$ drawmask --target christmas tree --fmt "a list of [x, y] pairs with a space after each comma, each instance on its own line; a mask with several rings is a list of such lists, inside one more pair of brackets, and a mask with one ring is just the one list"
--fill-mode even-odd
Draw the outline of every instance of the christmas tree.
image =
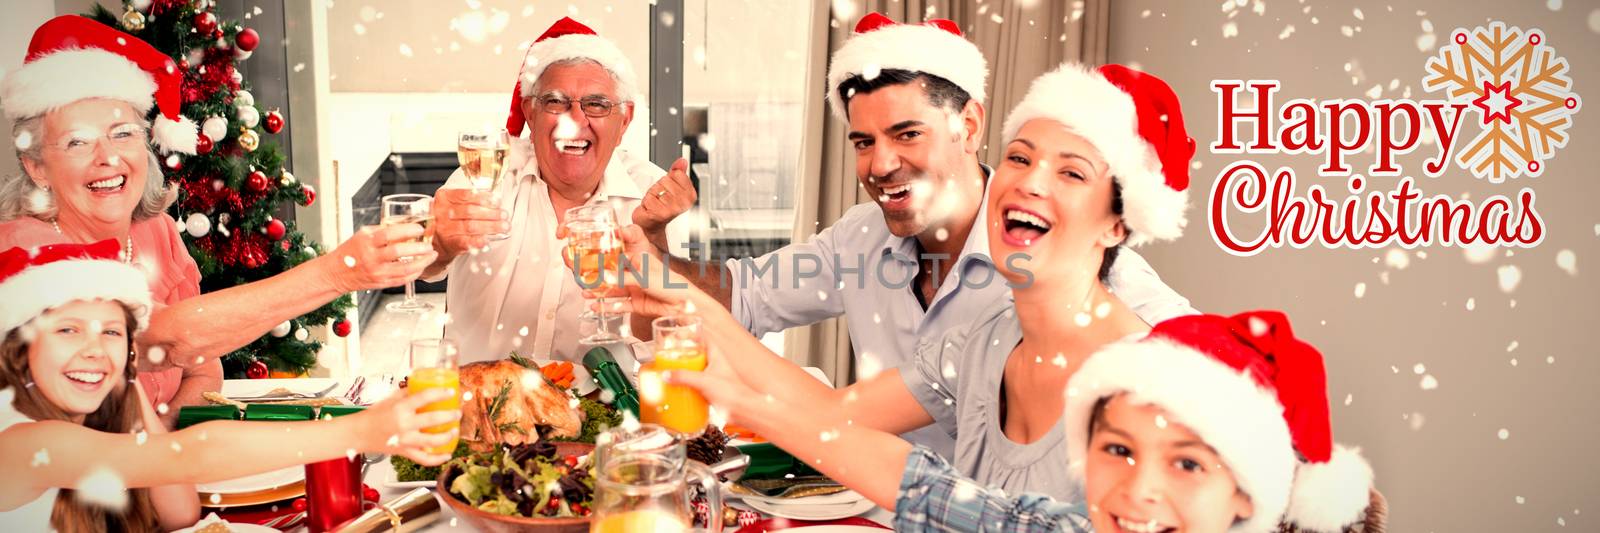
[[[183, 71], [182, 114], [202, 126], [196, 155], [169, 154], [162, 161], [164, 173], [180, 194], [171, 214], [179, 222], [188, 250], [200, 267], [202, 292], [214, 291], [271, 277], [323, 253], [321, 247], [297, 231], [294, 224], [271, 216], [286, 201], [309, 207], [316, 197], [313, 187], [301, 183], [283, 166], [285, 158], [269, 136], [281, 132], [285, 121], [279, 111], [259, 109], [234, 63], [248, 58], [260, 43], [260, 34], [233, 21], [218, 20], [211, 0], [139, 0], [125, 3], [121, 15], [97, 5], [90, 17], [142, 39], [171, 57]], [[336, 322], [334, 332], [342, 336], [350, 330], [344, 314], [353, 304], [347, 294], [315, 310], [278, 326], [271, 332], [222, 358], [228, 378], [302, 374], [314, 366], [321, 343], [309, 337], [307, 329]]]

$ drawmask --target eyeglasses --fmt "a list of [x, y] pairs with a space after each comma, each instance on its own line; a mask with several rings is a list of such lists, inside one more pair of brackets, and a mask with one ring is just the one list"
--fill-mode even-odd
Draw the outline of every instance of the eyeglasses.
[[116, 150], [125, 153], [137, 148], [142, 150], [147, 148], [149, 137], [149, 132], [147, 128], [141, 125], [133, 124], [125, 124], [113, 128], [109, 131], [100, 135], [94, 135], [82, 130], [72, 132], [68, 134], [67, 138], [52, 146], [74, 159], [86, 159], [92, 155], [96, 145], [102, 139], [108, 141], [111, 147]]
[[[601, 118], [609, 115], [621, 104], [599, 96], [589, 96], [578, 100], [578, 104], [585, 115], [594, 118]], [[563, 96], [551, 94], [535, 98], [539, 109], [547, 113], [556, 114], [562, 114], [568, 112], [571, 108], [573, 101]]]

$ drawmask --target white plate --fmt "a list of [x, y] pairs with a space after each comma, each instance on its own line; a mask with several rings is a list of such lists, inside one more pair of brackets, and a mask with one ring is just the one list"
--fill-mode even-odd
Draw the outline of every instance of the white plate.
[[[220, 392], [223, 396], [229, 398], [259, 396], [280, 388], [287, 389], [296, 393], [313, 394], [323, 391], [336, 384], [337, 380], [330, 378], [294, 378], [290, 379], [225, 379]], [[340, 392], [336, 390], [329, 390], [329, 394]]]
[[[580, 397], [584, 396], [597, 389], [598, 386], [591, 377], [585, 366], [580, 362], [573, 362], [573, 372], [574, 378], [571, 390], [573, 394]], [[551, 363], [551, 360], [538, 359], [533, 362], [541, 367]]]
[[864, 499], [851, 503], [817, 505], [813, 504], [777, 504], [756, 500], [744, 500], [745, 504], [761, 512], [771, 515], [786, 518], [802, 520], [829, 520], [845, 518], [860, 515], [873, 509], [877, 506], [870, 500]]
[[799, 498], [780, 498], [748, 494], [739, 494], [727, 489], [730, 484], [725, 484], [725, 493], [735, 496], [745, 501], [758, 501], [771, 505], [795, 506], [818, 505], [848, 504], [865, 500], [864, 496], [853, 490], [847, 490], [833, 494], [810, 496]]
[[822, 525], [820, 526], [808, 526], [801, 528], [788, 528], [777, 531], [802, 531], [802, 533], [884, 533], [891, 530], [864, 526], [848, 525]]
[[201, 493], [212, 494], [242, 494], [269, 490], [304, 480], [305, 476], [304, 466], [293, 466], [277, 470], [225, 481], [196, 485], [196, 490]]
[[176, 531], [173, 533], [192, 533], [215, 522], [220, 522], [226, 525], [230, 532], [241, 533], [279, 533], [279, 530], [260, 525], [245, 523], [234, 523], [219, 519], [214, 513], [205, 519], [193, 526]]

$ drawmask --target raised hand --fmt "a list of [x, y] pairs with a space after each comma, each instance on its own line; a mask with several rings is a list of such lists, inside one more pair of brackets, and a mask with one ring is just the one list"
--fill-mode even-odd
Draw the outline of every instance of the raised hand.
[[362, 227], [349, 239], [321, 258], [340, 292], [350, 292], [399, 286], [416, 279], [439, 255], [432, 246], [422, 241], [427, 230], [417, 223]]
[[434, 242], [442, 257], [449, 259], [475, 249], [481, 249], [488, 244], [488, 234], [509, 232], [510, 223], [506, 213], [497, 206], [489, 193], [458, 188], [438, 189], [435, 195], [432, 210], [435, 217]]
[[671, 249], [666, 237], [666, 228], [670, 222], [693, 207], [697, 199], [697, 193], [688, 174], [688, 160], [680, 158], [671, 167], [667, 174], [661, 178], [647, 190], [639, 205], [632, 213], [632, 222], [640, 227], [655, 247], [666, 250]]

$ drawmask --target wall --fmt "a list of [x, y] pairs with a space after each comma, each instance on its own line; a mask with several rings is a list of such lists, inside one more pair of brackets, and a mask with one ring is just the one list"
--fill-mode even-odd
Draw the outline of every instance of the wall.
[[[34, 30], [41, 24], [56, 15], [54, 3], [44, 0], [30, 0], [7, 5], [4, 17], [0, 17], [0, 79], [10, 72], [21, 66]], [[0, 174], [9, 176], [21, 171], [13, 148], [8, 142], [0, 161]], [[0, 131], [8, 132], [6, 138], [13, 138], [12, 121], [0, 113]]]
[[581, 2], [490, 0], [459, 2], [428, 0], [381, 1], [335, 1], [329, 11], [329, 46], [332, 53], [330, 79], [332, 92], [476, 92], [509, 93], [527, 46], [560, 17], [570, 16], [594, 29], [598, 34], [614, 41], [635, 66], [641, 87], [648, 87], [648, 2], [616, 2], [604, 4]]
[[[1421, 89], [1425, 61], [1438, 50], [1419, 50], [1423, 20], [1431, 21], [1437, 44], [1445, 44], [1454, 28], [1480, 26], [1493, 17], [1514, 26], [1541, 28], [1558, 54], [1567, 57], [1579, 96], [1600, 94], [1600, 13], [1593, 2], [1502, 2], [1439, 0], [1341, 3], [1269, 2], [1259, 16], [1246, 6], [1230, 19], [1217, 2], [1116, 1], [1111, 21], [1111, 61], [1135, 63], [1167, 80], [1182, 98], [1189, 127], [1200, 148], [1190, 194], [1189, 229], [1180, 241], [1142, 250], [1167, 281], [1207, 312], [1231, 313], [1256, 308], [1284, 308], [1295, 321], [1297, 331], [1326, 355], [1336, 439], [1362, 448], [1376, 468], [1379, 488], [1390, 498], [1392, 531], [1599, 531], [1600, 465], [1590, 448], [1600, 434], [1600, 362], [1588, 331], [1600, 318], [1600, 278], [1595, 275], [1600, 252], [1600, 218], [1592, 204], [1600, 190], [1591, 170], [1600, 165], [1600, 118], [1579, 110], [1566, 147], [1558, 151], [1543, 176], [1494, 186], [1457, 168], [1438, 178], [1417, 178], [1424, 192], [1480, 199], [1532, 186], [1549, 233], [1536, 249], [1493, 252], [1483, 263], [1471, 263], [1461, 249], [1438, 247], [1403, 254], [1409, 266], [1390, 266], [1386, 250], [1273, 249], [1247, 259], [1224, 254], [1208, 235], [1205, 197], [1222, 166], [1246, 157], [1210, 155], [1206, 147], [1217, 139], [1217, 98], [1207, 87], [1212, 79], [1279, 79], [1283, 84], [1277, 103], [1293, 98], [1362, 98], [1377, 83], [1382, 97], [1435, 98]], [[1295, 170], [1302, 196], [1308, 183], [1319, 183], [1343, 199], [1345, 179], [1318, 177], [1311, 156], [1258, 156], [1269, 170], [1285, 164]], [[1434, 147], [1425, 146], [1399, 160], [1412, 176]], [[1509, 293], [1498, 286], [1501, 267], [1518, 267], [1521, 281]], [[1576, 255], [1576, 276], [1557, 268], [1556, 255], [1566, 249]], [[1378, 178], [1368, 190], [1392, 190], [1393, 178]], [[1425, 391], [1419, 371], [1436, 379], [1437, 388]], [[1224, 24], [1235, 22], [1238, 36], [1224, 38]], [[1351, 159], [1364, 167], [1371, 164], [1371, 152]], [[1285, 39], [1278, 38], [1288, 24], [1296, 29]]]

